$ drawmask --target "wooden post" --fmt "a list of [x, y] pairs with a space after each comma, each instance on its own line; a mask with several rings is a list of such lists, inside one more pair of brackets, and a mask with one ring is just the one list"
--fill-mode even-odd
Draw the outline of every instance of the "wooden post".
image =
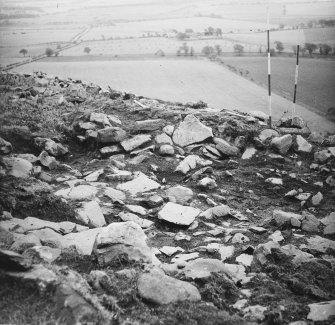
[[295, 75], [294, 92], [293, 100], [292, 115], [293, 117], [296, 113], [296, 102], [297, 86], [298, 80], [299, 62], [299, 51], [300, 47], [298, 43], [296, 50], [296, 64]]
[[272, 125], [272, 110], [271, 91], [271, 68], [270, 49], [270, 30], [269, 15], [270, 17], [269, 9], [269, 5], [267, 8], [267, 45], [268, 65], [268, 102], [269, 122], [269, 126], [271, 129]]

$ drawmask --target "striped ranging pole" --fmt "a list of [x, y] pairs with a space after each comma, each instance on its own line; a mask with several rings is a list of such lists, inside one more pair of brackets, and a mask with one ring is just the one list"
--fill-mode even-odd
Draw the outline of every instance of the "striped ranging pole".
[[269, 11], [269, 5], [267, 8], [267, 45], [268, 65], [268, 100], [269, 120], [269, 126], [271, 129], [272, 125], [272, 110], [271, 91], [271, 69], [270, 50], [270, 34]]
[[297, 86], [298, 80], [299, 62], [299, 53], [300, 47], [301, 46], [297, 45], [296, 52], [296, 62], [295, 77], [294, 90], [293, 103], [292, 112], [292, 116], [296, 114], [296, 102]]

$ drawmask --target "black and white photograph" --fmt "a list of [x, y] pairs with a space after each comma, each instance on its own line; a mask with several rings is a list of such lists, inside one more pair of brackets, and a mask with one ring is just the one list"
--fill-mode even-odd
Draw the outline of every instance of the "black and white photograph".
[[0, 0], [0, 325], [335, 325], [335, 0]]

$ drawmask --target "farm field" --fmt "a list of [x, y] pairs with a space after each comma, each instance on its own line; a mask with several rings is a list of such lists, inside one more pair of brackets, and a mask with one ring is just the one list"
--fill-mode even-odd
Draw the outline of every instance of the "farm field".
[[[183, 32], [187, 29], [191, 29], [197, 32], [202, 32], [211, 25], [214, 28], [222, 28], [223, 33], [244, 31], [257, 30], [259, 29], [266, 30], [266, 23], [255, 22], [251, 21], [240, 21], [228, 19], [222, 19], [206, 17], [191, 17], [189, 18], [154, 20], [139, 21], [131, 22], [117, 23], [113, 26], [99, 27], [93, 28], [90, 32], [85, 35], [84, 40], [101, 39], [101, 35], [104, 35], [106, 39], [113, 37], [140, 37], [144, 34], [145, 36], [148, 32], [153, 33], [157, 32], [160, 33], [167, 33], [174, 29]], [[271, 25], [271, 27], [275, 28], [279, 25]]]
[[[259, 110], [267, 112], [267, 93], [265, 89], [248, 80], [244, 79], [218, 64], [203, 60], [191, 60], [181, 59], [165, 60], [161, 59], [153, 60], [96, 61], [70, 62], [63, 61], [58, 62], [54, 57], [41, 62], [36, 62], [16, 68], [15, 71], [27, 73], [35, 71], [41, 71], [62, 77], [69, 77], [82, 80], [87, 83], [93, 82], [105, 87], [109, 86], [114, 89], [129, 92], [148, 97], [183, 103], [202, 100], [208, 103], [210, 107], [217, 109], [236, 109], [247, 112], [254, 110]], [[297, 104], [297, 112], [303, 116], [314, 130], [322, 129], [326, 131], [333, 131], [334, 124], [329, 121]], [[289, 100], [274, 94], [273, 99], [273, 114], [275, 118], [280, 118], [291, 106]]]
[[[311, 28], [313, 29], [291, 30], [286, 30], [272, 31], [270, 35], [271, 46], [275, 48], [274, 41], [281, 41], [284, 46], [284, 51], [292, 51], [291, 47], [297, 44], [303, 45], [307, 42], [312, 43], [326, 43], [332, 46], [335, 46], [335, 28]], [[242, 43], [251, 44], [257, 44], [265, 47], [267, 38], [265, 32], [261, 32], [259, 33], [239, 33], [231, 35], [230, 34], [230, 38]]]
[[[328, 108], [335, 106], [335, 73], [335, 60], [331, 59], [328, 60], [322, 59], [300, 58], [297, 97], [297, 102], [310, 107], [315, 111], [325, 114]], [[283, 58], [275, 57], [271, 59], [272, 87], [273, 91], [291, 100], [293, 97], [293, 92], [295, 68], [295, 59], [287, 57]], [[265, 86], [267, 85], [267, 57], [225, 57], [223, 60], [226, 65], [230, 65], [243, 70], [244, 72], [249, 71], [248, 77], [253, 79], [258, 83]]]

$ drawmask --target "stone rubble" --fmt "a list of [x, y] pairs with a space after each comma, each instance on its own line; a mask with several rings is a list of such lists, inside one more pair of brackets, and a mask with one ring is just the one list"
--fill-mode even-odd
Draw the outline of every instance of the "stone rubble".
[[[57, 93], [57, 97], [35, 93], [61, 109], [69, 109], [63, 114], [72, 138], [68, 142], [61, 136], [32, 134], [26, 127], [0, 126], [0, 175], [6, 183], [0, 190], [0, 269], [8, 276], [26, 283], [34, 283], [41, 290], [52, 287], [55, 293], [59, 321], [68, 311], [79, 324], [86, 317], [112, 318], [111, 309], [124, 322], [130, 307], [122, 301], [124, 295], [136, 307], [138, 303], [179, 307], [183, 304], [196, 304], [235, 314], [241, 324], [253, 322], [292, 324], [324, 321], [328, 325], [334, 318], [334, 285], [335, 267], [334, 138], [311, 134], [301, 117], [283, 118], [270, 129], [264, 123], [269, 117], [259, 112], [241, 117], [232, 116], [222, 111], [201, 110], [139, 98], [133, 95], [103, 90], [98, 86], [46, 77], [41, 75], [21, 76], [17, 80], [29, 80]], [[75, 271], [70, 269], [77, 259], [92, 271]], [[35, 155], [19, 147], [16, 138], [26, 141]], [[126, 289], [122, 288], [122, 296], [117, 291], [119, 278], [127, 278]], [[72, 114], [73, 105], [89, 109], [89, 113]], [[80, 154], [71, 146], [72, 139], [83, 150]], [[15, 103], [18, 95], [13, 91], [11, 100]], [[37, 203], [32, 207], [24, 204], [30, 200]], [[117, 305], [120, 300], [125, 312]], [[31, 100], [28, 95], [22, 102]]]

